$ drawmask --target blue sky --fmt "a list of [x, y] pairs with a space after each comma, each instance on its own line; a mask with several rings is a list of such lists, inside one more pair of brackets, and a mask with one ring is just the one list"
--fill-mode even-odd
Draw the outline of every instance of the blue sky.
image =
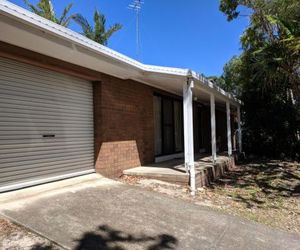
[[[226, 18], [219, 10], [219, 0], [144, 0], [141, 13], [141, 50], [140, 59], [143, 63], [192, 69], [207, 76], [214, 75], [221, 75], [223, 66], [231, 57], [240, 53], [240, 47], [239, 38], [248, 23], [248, 19], [241, 18], [232, 22], [227, 22]], [[123, 24], [123, 28], [110, 39], [108, 46], [115, 50], [136, 59], [135, 16], [134, 12], [126, 7], [134, 0], [52, 0], [56, 11], [60, 14], [64, 6], [71, 2], [75, 3], [71, 12], [79, 12], [91, 20], [93, 12], [96, 8], [106, 15], [108, 24], [117, 23]], [[24, 0], [11, 0], [11, 2], [24, 7]], [[77, 31], [80, 30], [78, 26], [73, 24], [71, 28]], [[38, 0], [31, 0], [35, 4]]]

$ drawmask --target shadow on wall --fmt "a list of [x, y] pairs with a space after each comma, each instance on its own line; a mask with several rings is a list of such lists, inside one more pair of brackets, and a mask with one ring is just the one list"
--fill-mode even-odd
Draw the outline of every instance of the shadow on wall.
[[[114, 229], [106, 225], [99, 226], [97, 231], [89, 232], [85, 233], [81, 239], [77, 240], [78, 244], [74, 249], [77, 250], [103, 249], [110, 250], [121, 250], [130, 249], [134, 244], [141, 245], [148, 245], [144, 248], [150, 250], [170, 249], [174, 249], [177, 245], [177, 239], [170, 235], [162, 234], [155, 236], [138, 235], [134, 235], [117, 230]], [[123, 246], [121, 245], [130, 245], [130, 248]]]

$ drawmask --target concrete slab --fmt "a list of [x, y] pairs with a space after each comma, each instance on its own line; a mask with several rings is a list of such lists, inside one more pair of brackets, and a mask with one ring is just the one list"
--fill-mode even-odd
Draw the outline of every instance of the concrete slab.
[[147, 191], [103, 178], [81, 184], [76, 184], [77, 188], [64, 188], [62, 192], [59, 187], [55, 190], [33, 196], [29, 193], [29, 198], [26, 198], [25, 189], [20, 204], [13, 191], [9, 194], [13, 197], [1, 203], [0, 208], [1, 213], [24, 225], [69, 249], [147, 249], [151, 250], [158, 249], [300, 249], [300, 239], [299, 235], [282, 232], [259, 224], [246, 221], [238, 217], [228, 215], [166, 196], [162, 194]]
[[45, 198], [46, 197], [50, 197], [57, 194], [69, 192], [73, 192], [90, 187], [116, 185], [116, 182], [110, 179], [106, 178], [99, 174], [94, 173], [72, 178], [62, 180], [48, 183], [47, 184], [34, 186], [9, 192], [0, 193], [0, 209], [5, 203], [5, 206], [20, 206], [24, 203], [39, 199], [41, 197]]
[[[187, 185], [189, 184], [189, 174], [186, 172], [184, 164], [184, 159], [180, 158], [181, 159], [174, 159], [166, 161], [133, 168], [129, 169], [123, 171], [123, 174], [129, 176], [136, 176], [154, 179], [156, 179], [178, 184]], [[214, 164], [212, 160], [211, 156], [203, 155], [195, 156], [196, 186], [199, 187], [209, 185], [209, 181], [212, 181], [220, 177], [225, 170], [225, 169], [230, 167], [232, 159], [227, 156], [218, 156], [217, 162]]]
[[176, 173], [178, 175], [188, 175], [185, 171], [181, 171], [175, 168], [168, 168], [158, 167], [152, 166], [154, 167], [140, 166], [142, 167], [137, 167], [129, 169], [123, 171], [123, 173], [129, 175], [129, 174], [134, 175], [149, 175], [151, 176], [153, 174], [174, 174]]

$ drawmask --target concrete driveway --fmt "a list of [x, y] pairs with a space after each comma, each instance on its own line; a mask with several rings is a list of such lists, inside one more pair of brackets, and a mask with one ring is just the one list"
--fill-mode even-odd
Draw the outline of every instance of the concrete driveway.
[[156, 193], [129, 186], [94, 175], [76, 178], [0, 195], [0, 213], [48, 238], [66, 248], [73, 249], [119, 249], [146, 249], [150, 250], [159, 249], [300, 249], [300, 235], [291, 234], [276, 230], [232, 216]]

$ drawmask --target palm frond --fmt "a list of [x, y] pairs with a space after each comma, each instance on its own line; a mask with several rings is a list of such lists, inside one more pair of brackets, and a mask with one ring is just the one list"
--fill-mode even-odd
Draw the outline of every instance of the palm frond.
[[53, 18], [54, 19], [56, 19], [56, 16], [53, 5], [51, 0], [46, 0], [48, 4], [51, 15]]
[[74, 20], [76, 19], [74, 18], [78, 15], [77, 14], [73, 14], [69, 16], [64, 20], [60, 23], [59, 24], [65, 27], [68, 27], [71, 21]]
[[30, 11], [38, 15], [42, 15], [42, 11], [38, 8], [36, 7], [27, 0], [24, 0], [25, 5], [27, 6]]
[[70, 20], [72, 20], [72, 17], [70, 17], [74, 15], [72, 15], [68, 17], [67, 16], [69, 12], [73, 5], [71, 2], [70, 4], [69, 4], [65, 7], [61, 16], [58, 21], [59, 24], [65, 27], [67, 27], [69, 24]]
[[94, 32], [92, 27], [89, 23], [85, 17], [80, 14], [76, 14], [73, 19], [77, 24], [81, 26], [82, 30], [84, 35], [91, 39], [93, 39], [93, 34]]
[[103, 38], [103, 34], [105, 30], [105, 19], [104, 15], [102, 15], [97, 9], [94, 14], [94, 35], [95, 41], [101, 44], [103, 44], [104, 43]]
[[117, 24], [112, 25], [104, 34], [105, 39], [108, 40], [113, 34], [121, 29], [122, 29], [123, 26], [121, 24], [117, 23]]
[[43, 14], [42, 16], [45, 18], [54, 22], [57, 23], [57, 19], [55, 13], [51, 0], [40, 0], [37, 5], [41, 10]]
[[72, 19], [74, 19], [75, 15], [75, 14], [68, 16], [68, 14], [73, 5], [72, 3], [68, 4], [64, 9], [62, 15], [59, 17], [57, 17], [51, 0], [39, 0], [39, 2], [35, 5], [31, 4], [28, 0], [23, 0], [29, 10], [38, 15], [58, 24], [63, 25], [61, 26], [67, 27]]

